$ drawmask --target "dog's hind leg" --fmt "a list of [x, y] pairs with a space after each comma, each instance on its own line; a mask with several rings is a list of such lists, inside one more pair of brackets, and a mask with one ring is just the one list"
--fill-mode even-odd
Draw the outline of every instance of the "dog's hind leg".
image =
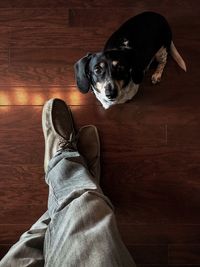
[[161, 77], [165, 66], [167, 62], [167, 57], [168, 53], [166, 49], [167, 48], [161, 47], [158, 51], [155, 56], [155, 58], [158, 63], [158, 65], [151, 79], [153, 84], [155, 84], [161, 81]]

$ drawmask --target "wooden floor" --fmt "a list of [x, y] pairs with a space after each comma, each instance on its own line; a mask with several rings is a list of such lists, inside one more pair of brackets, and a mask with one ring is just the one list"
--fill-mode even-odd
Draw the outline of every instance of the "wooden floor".
[[[0, 257], [4, 255], [8, 249], [31, 224], [45, 211], [48, 191], [43, 178], [43, 161], [44, 145], [41, 127], [41, 113], [43, 103], [50, 98], [57, 97], [66, 100], [73, 112], [77, 127], [87, 124], [95, 124], [99, 129], [102, 146], [102, 173], [101, 186], [116, 207], [116, 216], [122, 237], [139, 267], [168, 266], [185, 267], [200, 266], [200, 82], [200, 5], [198, 0], [151, 1], [113, 0], [68, 0], [5, 0], [0, 2], [0, 206]], [[103, 109], [92, 93], [82, 95], [76, 90], [73, 69], [73, 64], [88, 52], [99, 51], [110, 34], [126, 19], [145, 10], [151, 10], [159, 12], [166, 16], [173, 29], [174, 42], [187, 64], [188, 72], [184, 73], [170, 57], [162, 81], [157, 87], [150, 84], [150, 72], [146, 77], [137, 96], [128, 103], [116, 106], [108, 110]]]

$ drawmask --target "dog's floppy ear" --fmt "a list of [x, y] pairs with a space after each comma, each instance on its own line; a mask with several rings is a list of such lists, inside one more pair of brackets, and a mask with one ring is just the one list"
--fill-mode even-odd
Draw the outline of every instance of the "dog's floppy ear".
[[89, 53], [84, 57], [80, 59], [80, 60], [76, 62], [74, 66], [75, 72], [75, 77], [78, 89], [83, 93], [87, 93], [89, 91], [90, 87], [90, 82], [87, 74], [88, 70], [88, 65], [92, 55], [93, 54]]

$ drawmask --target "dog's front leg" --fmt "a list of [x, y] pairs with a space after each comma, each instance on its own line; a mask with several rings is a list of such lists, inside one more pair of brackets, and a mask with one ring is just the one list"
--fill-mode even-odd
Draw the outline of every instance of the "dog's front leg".
[[165, 66], [167, 62], [167, 56], [168, 54], [166, 48], [162, 47], [161, 47], [157, 53], [156, 52], [155, 58], [158, 62], [158, 66], [157, 66], [156, 70], [152, 76], [152, 78], [151, 79], [153, 84], [155, 84], [161, 81], [161, 77]]

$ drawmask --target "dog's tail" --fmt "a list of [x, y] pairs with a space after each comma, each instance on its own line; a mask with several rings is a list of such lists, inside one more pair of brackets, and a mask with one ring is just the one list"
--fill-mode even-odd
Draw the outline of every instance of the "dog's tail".
[[182, 69], [186, 72], [187, 70], [186, 65], [183, 59], [177, 50], [172, 40], [170, 47], [170, 52], [173, 58]]

